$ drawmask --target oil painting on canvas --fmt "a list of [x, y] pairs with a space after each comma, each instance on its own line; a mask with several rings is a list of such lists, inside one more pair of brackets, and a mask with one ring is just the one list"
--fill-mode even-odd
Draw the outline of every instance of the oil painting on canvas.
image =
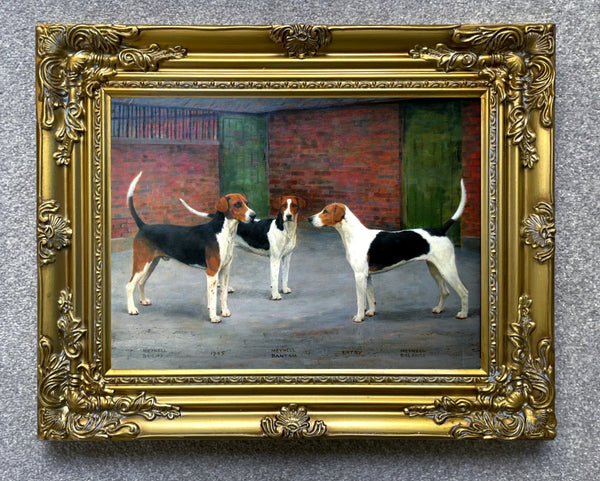
[[[110, 143], [111, 209], [111, 366], [116, 369], [474, 369], [481, 366], [481, 266], [481, 127], [479, 99], [328, 98], [294, 97], [164, 97], [112, 98]], [[450, 240], [458, 277], [468, 292], [466, 315], [454, 284], [443, 279], [440, 285], [450, 293], [442, 311], [436, 268], [431, 272], [421, 253], [403, 245], [396, 268], [369, 276], [369, 292], [374, 292], [377, 309], [371, 309], [368, 292], [364, 319], [356, 319], [358, 287], [345, 242], [334, 227], [317, 228], [307, 220], [332, 205], [343, 205], [364, 228], [386, 231], [434, 232], [452, 218], [461, 204], [461, 178], [467, 199], [445, 236]], [[232, 258], [226, 282], [226, 310], [222, 307], [217, 287], [210, 301], [211, 264], [216, 256], [214, 245], [223, 246], [223, 225], [234, 225]], [[208, 241], [203, 229], [171, 227], [219, 224], [220, 231]], [[187, 248], [201, 250], [200, 260], [179, 262], [176, 257]], [[141, 221], [159, 234], [141, 234], [127, 198]], [[414, 234], [414, 240], [433, 248], [426, 234]], [[140, 260], [152, 248], [154, 262]], [[216, 303], [217, 314], [209, 312], [209, 302]], [[134, 267], [136, 254], [142, 267]], [[447, 252], [441, 262], [450, 262]]]

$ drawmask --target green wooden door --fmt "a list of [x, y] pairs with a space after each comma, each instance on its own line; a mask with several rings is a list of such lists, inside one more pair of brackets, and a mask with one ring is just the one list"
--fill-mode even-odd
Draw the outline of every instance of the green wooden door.
[[[446, 101], [422, 101], [406, 102], [405, 107], [403, 150], [403, 200], [405, 226], [409, 228], [442, 226], [452, 215], [460, 203], [460, 181], [462, 174], [462, 114], [461, 103], [458, 99]], [[460, 244], [460, 221], [449, 230], [448, 235], [456, 244]]]
[[267, 177], [266, 153], [267, 149], [267, 121], [265, 116], [241, 114], [221, 114], [219, 118], [220, 164], [220, 190], [222, 195], [233, 192], [242, 193], [247, 197], [251, 208], [256, 212], [258, 217], [265, 217], [269, 215], [269, 195]]

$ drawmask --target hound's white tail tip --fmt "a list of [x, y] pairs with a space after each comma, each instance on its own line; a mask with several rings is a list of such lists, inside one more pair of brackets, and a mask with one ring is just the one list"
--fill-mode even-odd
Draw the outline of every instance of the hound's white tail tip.
[[467, 196], [466, 189], [464, 184], [464, 180], [461, 178], [460, 182], [461, 188], [461, 198], [460, 203], [456, 211], [452, 217], [452, 220], [456, 220], [461, 217], [462, 214], [464, 210], [465, 204], [466, 206]]
[[134, 178], [129, 187], [129, 189], [127, 195], [128, 198], [132, 197], [136, 186], [143, 172], [144, 171], [140, 171], [138, 175]]
[[210, 215], [209, 213], [201, 212], [194, 209], [190, 206], [182, 199], [180, 197], [180, 201], [187, 210], [196, 215], [202, 217], [209, 217]]

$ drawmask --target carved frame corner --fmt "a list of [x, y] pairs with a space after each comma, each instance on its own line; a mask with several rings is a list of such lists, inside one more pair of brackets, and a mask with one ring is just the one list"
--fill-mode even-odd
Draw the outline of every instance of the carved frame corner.
[[497, 91], [500, 101], [507, 106], [507, 135], [513, 145], [518, 146], [522, 167], [531, 169], [540, 159], [536, 145], [536, 136], [532, 123], [533, 116], [537, 114], [540, 124], [545, 128], [551, 128], [554, 122], [555, 74], [555, 30], [552, 24], [527, 25], [475, 26], [462, 26], [452, 30], [450, 46], [445, 44], [438, 44], [434, 47], [417, 46], [409, 52], [412, 57], [436, 62], [438, 70], [447, 71], [469, 71], [476, 72], [491, 83]]

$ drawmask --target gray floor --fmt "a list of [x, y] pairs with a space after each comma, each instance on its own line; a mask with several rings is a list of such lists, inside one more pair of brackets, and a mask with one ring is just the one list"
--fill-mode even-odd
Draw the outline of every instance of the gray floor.
[[290, 286], [293, 292], [279, 301], [269, 301], [269, 259], [236, 248], [231, 283], [236, 290], [229, 298], [231, 317], [216, 325], [209, 322], [206, 307], [206, 277], [204, 271], [186, 266], [176, 261], [160, 262], [147, 284], [146, 293], [154, 305], [139, 306], [140, 315], [127, 315], [125, 291], [131, 268], [131, 250], [112, 253], [112, 367], [116, 369], [219, 368], [315, 368], [478, 368], [480, 360], [480, 333], [479, 260], [477, 252], [457, 248], [457, 263], [460, 275], [470, 292], [470, 307], [468, 320], [454, 318], [459, 309], [459, 297], [452, 291], [442, 315], [432, 315], [431, 308], [439, 301], [437, 287], [423, 262], [412, 263], [373, 277], [378, 313], [361, 324], [354, 324], [351, 319], [355, 311], [355, 290], [352, 272], [345, 259], [339, 235], [334, 230], [299, 229], [299, 245], [293, 257], [290, 272]]

